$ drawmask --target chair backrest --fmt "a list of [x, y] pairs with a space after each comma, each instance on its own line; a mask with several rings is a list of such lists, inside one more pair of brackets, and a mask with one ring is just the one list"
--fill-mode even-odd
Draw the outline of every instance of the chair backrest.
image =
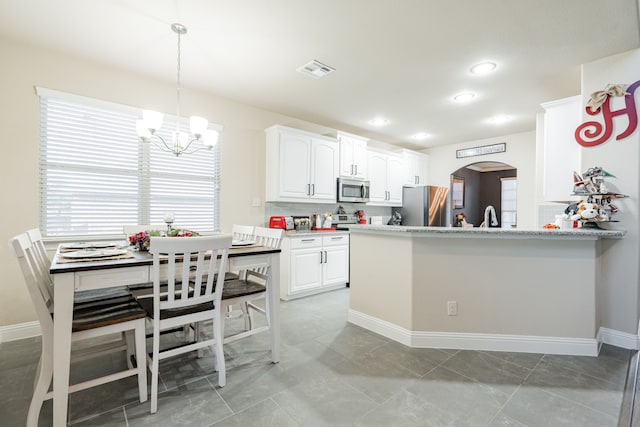
[[49, 292], [50, 288], [50, 284], [49, 279], [39, 273], [35, 251], [27, 233], [23, 233], [10, 239], [9, 245], [21, 268], [28, 291], [40, 322], [41, 329], [43, 334], [52, 332], [53, 325], [51, 315], [53, 303], [53, 295]]
[[234, 224], [232, 227], [232, 235], [234, 240], [249, 240], [254, 238], [254, 226], [250, 226]]
[[166, 224], [154, 224], [150, 225], [123, 225], [123, 234], [127, 237], [130, 235], [135, 234], [142, 231], [157, 230], [163, 231], [167, 229]]
[[48, 283], [46, 289], [51, 299], [53, 299], [53, 282], [49, 272], [51, 265], [51, 261], [48, 256], [44, 242], [39, 228], [33, 228], [35, 229], [30, 229], [25, 232], [27, 235], [31, 243], [31, 251], [35, 262], [33, 267], [35, 268], [37, 273], [43, 277], [39, 279], [43, 280], [43, 283]]
[[[182, 308], [203, 303], [213, 302], [217, 309], [220, 305], [228, 254], [232, 241], [232, 235], [217, 235], [213, 236], [183, 237], [151, 237], [149, 251], [153, 254], [154, 318], [159, 320], [161, 310]], [[161, 300], [161, 279], [168, 286], [167, 291]], [[190, 282], [192, 286], [180, 286]], [[210, 263], [205, 259], [210, 255]], [[166, 274], [163, 270], [166, 265]]]
[[270, 228], [260, 227], [255, 227], [254, 232], [254, 236], [256, 240], [256, 244], [267, 247], [272, 248], [279, 249], [280, 247], [283, 234], [283, 230], [281, 229]]

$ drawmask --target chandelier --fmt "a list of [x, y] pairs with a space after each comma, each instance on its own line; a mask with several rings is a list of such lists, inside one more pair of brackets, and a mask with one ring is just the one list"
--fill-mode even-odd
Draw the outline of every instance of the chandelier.
[[137, 134], [141, 142], [151, 142], [161, 150], [172, 153], [179, 157], [182, 154], [190, 154], [205, 148], [210, 149], [217, 143], [219, 133], [215, 130], [208, 129], [208, 121], [204, 118], [195, 116], [189, 117], [191, 135], [181, 130], [180, 121], [180, 99], [181, 81], [180, 77], [181, 65], [181, 36], [187, 33], [187, 28], [181, 24], [175, 22], [170, 28], [178, 35], [177, 44], [177, 86], [176, 95], [177, 99], [176, 116], [176, 129], [172, 133], [172, 140], [168, 142], [155, 132], [161, 127], [163, 119], [163, 114], [152, 110], [143, 110], [142, 115], [142, 120], [137, 120], [136, 125]]

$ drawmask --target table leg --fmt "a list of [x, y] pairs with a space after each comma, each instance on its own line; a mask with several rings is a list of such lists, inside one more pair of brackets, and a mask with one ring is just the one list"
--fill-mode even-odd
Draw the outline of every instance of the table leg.
[[53, 427], [66, 426], [67, 420], [71, 343], [74, 289], [74, 273], [69, 273], [53, 275], [54, 279], [54, 310], [53, 341]]
[[272, 360], [274, 363], [278, 363], [280, 359], [280, 322], [279, 318], [280, 288], [280, 253], [270, 254], [270, 266], [271, 272], [269, 281], [269, 285], [267, 289], [267, 302], [270, 306], [271, 322], [270, 330], [271, 336], [272, 356]]

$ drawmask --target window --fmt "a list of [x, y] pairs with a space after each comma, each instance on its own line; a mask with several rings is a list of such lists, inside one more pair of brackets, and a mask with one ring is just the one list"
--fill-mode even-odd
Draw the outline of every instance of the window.
[[510, 228], [517, 225], [517, 180], [514, 176], [509, 178], [501, 178], [501, 228]]
[[[202, 231], [219, 231], [220, 143], [211, 149], [177, 157], [150, 144], [140, 143], [137, 137], [135, 123], [142, 113], [139, 109], [45, 89], [37, 88], [40, 99], [41, 129], [40, 146], [40, 228], [46, 237], [95, 236], [121, 236], [124, 224], [162, 224], [165, 211], [172, 211], [175, 215], [174, 227]], [[159, 135], [170, 140], [176, 117], [166, 115]], [[211, 128], [221, 131], [222, 126], [209, 124]]]

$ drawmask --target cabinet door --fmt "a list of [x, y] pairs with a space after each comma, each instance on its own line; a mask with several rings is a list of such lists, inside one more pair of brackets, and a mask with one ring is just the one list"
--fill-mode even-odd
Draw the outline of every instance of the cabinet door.
[[311, 158], [312, 159], [311, 172], [312, 177], [310, 181], [312, 186], [311, 198], [323, 200], [330, 202], [335, 203], [337, 199], [338, 156], [338, 143], [330, 141], [313, 140]]
[[370, 202], [377, 203], [385, 203], [387, 200], [387, 174], [386, 170], [387, 166], [387, 156], [381, 153], [370, 151], [368, 154], [369, 178], [370, 184]]
[[403, 166], [403, 161], [401, 157], [397, 156], [389, 156], [387, 162], [387, 187], [388, 195], [387, 202], [394, 206], [402, 206], [402, 188], [404, 183]]
[[323, 286], [329, 286], [338, 284], [347, 283], [349, 279], [349, 245], [341, 245], [339, 246], [324, 246], [324, 262], [322, 267], [323, 271]]
[[340, 136], [339, 147], [339, 172], [340, 176], [352, 177], [355, 173], [354, 160], [354, 144], [355, 140], [351, 138], [343, 136]]
[[419, 153], [409, 152], [405, 151], [403, 156], [405, 175], [404, 185], [426, 185], [426, 169], [427, 157]]
[[354, 139], [353, 142], [353, 152], [352, 159], [354, 166], [354, 176], [358, 178], [365, 179], [368, 177], [368, 164], [367, 145], [367, 141]]
[[290, 294], [320, 288], [322, 285], [322, 266], [323, 256], [321, 247], [314, 248], [291, 250], [290, 279]]
[[299, 198], [308, 199], [310, 192], [311, 177], [310, 170], [311, 144], [311, 140], [305, 136], [294, 134], [280, 133], [280, 162], [279, 191], [279, 196], [283, 198]]

